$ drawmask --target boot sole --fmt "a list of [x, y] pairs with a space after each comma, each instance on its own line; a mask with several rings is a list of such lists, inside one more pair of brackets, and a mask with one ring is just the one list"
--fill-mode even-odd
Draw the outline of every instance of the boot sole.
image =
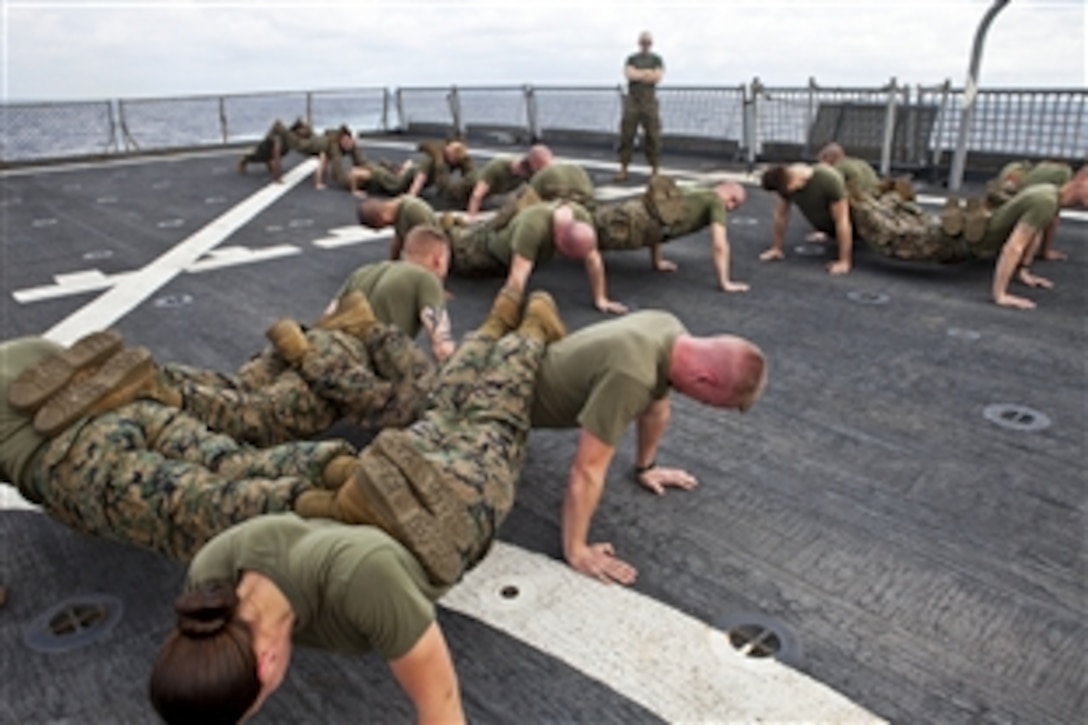
[[443, 584], [456, 584], [465, 570], [460, 549], [468, 549], [474, 540], [474, 525], [453, 493], [436, 475], [409, 476], [386, 456], [376, 452], [360, 458], [362, 465], [353, 480], [375, 513], [388, 523], [388, 532], [414, 553], [434, 580]]
[[298, 323], [289, 319], [285, 319], [275, 322], [266, 332], [266, 337], [271, 343], [281, 357], [289, 363], [297, 362], [304, 356], [309, 346], [304, 333]]
[[523, 320], [535, 320], [540, 326], [548, 337], [548, 342], [554, 342], [562, 339], [567, 336], [568, 332], [559, 315], [558, 308], [552, 296], [546, 292], [538, 291], [530, 295]]
[[69, 348], [44, 358], [21, 372], [12, 383], [8, 391], [8, 402], [14, 408], [21, 411], [36, 411], [53, 395], [67, 385], [78, 372], [101, 364], [121, 349], [123, 345], [122, 335], [113, 329], [89, 334], [80, 339]]
[[[341, 330], [359, 338], [378, 321], [370, 304], [361, 294], [351, 293], [343, 298], [336, 311], [318, 321], [314, 327], [326, 330]], [[349, 302], [347, 306], [342, 306], [345, 301]]]
[[150, 351], [143, 347], [124, 349], [109, 358], [95, 374], [62, 390], [39, 409], [34, 418], [34, 427], [41, 434], [51, 437], [86, 416], [100, 414], [121, 406], [139, 397], [140, 393], [151, 388], [155, 379], [155, 367]]
[[958, 236], [963, 232], [965, 223], [964, 212], [957, 200], [954, 205], [950, 200], [941, 211], [940, 216], [941, 228], [948, 236]]

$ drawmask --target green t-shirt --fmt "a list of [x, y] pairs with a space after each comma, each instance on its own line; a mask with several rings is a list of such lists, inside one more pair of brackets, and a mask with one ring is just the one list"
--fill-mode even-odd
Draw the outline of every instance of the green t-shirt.
[[1024, 223], [1038, 231], [1042, 231], [1059, 213], [1058, 188], [1049, 184], [1037, 184], [1023, 189], [993, 213], [987, 223], [985, 235], [979, 243], [971, 247], [973, 252], [978, 258], [989, 259], [997, 255], [1018, 223]]
[[434, 226], [438, 223], [432, 208], [427, 202], [417, 197], [401, 196], [393, 226], [395, 234], [403, 241], [411, 230], [418, 226], [429, 225]]
[[548, 347], [539, 369], [532, 411], [532, 426], [549, 428], [584, 428], [605, 443], [614, 446], [618, 443], [627, 427], [654, 401], [668, 394], [670, 356], [675, 340], [687, 330], [673, 314], [664, 311], [646, 310], [586, 326]]
[[[488, 239], [488, 251], [506, 266], [510, 266], [512, 258], [516, 255], [533, 262], [534, 268], [545, 264], [553, 259], [556, 253], [553, 230], [553, 211], [561, 202], [542, 202], [532, 205], [517, 213], [507, 226]], [[592, 224], [592, 216], [578, 204], [567, 202], [572, 209], [575, 219]]]
[[584, 205], [592, 204], [594, 196], [594, 190], [593, 183], [584, 169], [580, 165], [571, 164], [553, 163], [533, 175], [530, 181], [531, 186], [541, 199], [545, 201], [559, 199], [572, 200]]
[[525, 179], [514, 172], [513, 166], [519, 161], [516, 157], [506, 156], [498, 156], [487, 162], [479, 172], [478, 180], [485, 182], [488, 186], [488, 195], [497, 195], [511, 192], [519, 187]]
[[371, 304], [376, 317], [384, 323], [396, 325], [411, 338], [415, 338], [421, 328], [420, 315], [423, 309], [430, 307], [438, 311], [445, 307], [445, 295], [441, 281], [432, 272], [413, 262], [387, 260], [358, 268], [347, 279], [338, 293], [338, 297], [352, 291], [362, 292]]
[[296, 644], [354, 654], [377, 650], [388, 660], [395, 660], [410, 650], [435, 619], [434, 602], [447, 590], [433, 586], [416, 558], [398, 542], [377, 528], [344, 524], [326, 519], [302, 519], [292, 513], [259, 516], [241, 523], [216, 536], [199, 551], [189, 566], [187, 585], [191, 588], [219, 580], [237, 584], [248, 570], [268, 577], [287, 598], [296, 616], [293, 639]]
[[862, 191], [869, 194], [877, 194], [880, 181], [878, 176], [873, 168], [868, 162], [857, 158], [844, 156], [834, 167], [842, 176], [847, 188], [856, 185]]
[[[630, 66], [640, 70], [664, 69], [663, 59], [658, 54], [651, 52], [639, 52], [631, 55], [627, 58], [625, 66]], [[655, 84], [647, 83], [640, 81], [628, 81], [628, 93], [634, 97], [653, 97], [655, 90]]]
[[814, 228], [832, 236], [836, 233], [834, 220], [829, 209], [833, 203], [845, 198], [846, 192], [843, 177], [831, 167], [822, 163], [813, 166], [813, 174], [805, 185], [793, 194], [790, 199]]
[[1040, 162], [1032, 167], [1023, 175], [1021, 183], [1024, 188], [1038, 184], [1049, 184], [1059, 187], [1070, 181], [1074, 175], [1072, 167], [1065, 163], [1053, 162]]
[[695, 232], [714, 224], [726, 225], [727, 213], [724, 203], [714, 189], [698, 188], [686, 188], [681, 191], [684, 208], [683, 221], [666, 228], [664, 236], [666, 240], [672, 240]]
[[50, 355], [63, 350], [63, 346], [39, 337], [22, 337], [0, 343], [0, 479], [13, 483], [21, 490], [27, 490], [29, 481], [22, 481], [27, 464], [48, 440], [33, 428], [33, 415], [14, 410], [8, 403], [8, 390], [11, 384], [25, 368]]

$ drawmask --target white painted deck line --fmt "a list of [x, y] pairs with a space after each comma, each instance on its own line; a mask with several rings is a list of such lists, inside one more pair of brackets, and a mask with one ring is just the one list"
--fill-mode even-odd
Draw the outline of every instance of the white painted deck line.
[[[879, 723], [883, 721], [830, 688], [774, 660], [745, 657], [732, 648], [721, 631], [628, 588], [600, 584], [547, 557], [497, 541], [486, 559], [440, 601], [441, 605], [482, 622], [560, 660], [673, 723], [762, 722]], [[41, 510], [24, 499], [13, 486], [0, 482], [0, 510]], [[517, 586], [519, 596], [510, 600], [500, 595], [503, 587]]]
[[[673, 723], [804, 721], [826, 723], [874, 723], [885, 722], [828, 687], [772, 659], [744, 657], [731, 646], [723, 632], [630, 589], [598, 583], [549, 558], [498, 541], [483, 562], [441, 600], [441, 605], [479, 620], [561, 660]], [[503, 598], [502, 589], [513, 586], [520, 592], [516, 598]]]
[[91, 330], [103, 329], [111, 325], [240, 228], [286, 193], [297, 183], [310, 175], [316, 166], [316, 160], [308, 159], [293, 168], [283, 176], [283, 183], [270, 183], [153, 261], [138, 272], [131, 273], [103, 294], [50, 329], [43, 336], [60, 344], [69, 345]]

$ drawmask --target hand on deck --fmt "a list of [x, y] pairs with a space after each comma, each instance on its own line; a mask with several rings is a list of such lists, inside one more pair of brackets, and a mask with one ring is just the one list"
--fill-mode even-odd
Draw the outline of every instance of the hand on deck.
[[760, 261], [771, 261], [784, 259], [784, 254], [782, 250], [773, 247], [766, 250], [759, 255]]
[[629, 585], [634, 583], [637, 576], [637, 570], [626, 562], [615, 557], [612, 543], [600, 543], [590, 544], [572, 553], [567, 562], [577, 571], [597, 579], [605, 584], [616, 583]]
[[655, 270], [659, 272], [667, 273], [672, 272], [678, 269], [678, 265], [671, 261], [663, 259], [656, 263]]
[[683, 490], [691, 490], [699, 484], [696, 478], [682, 469], [660, 467], [656, 466], [637, 474], [637, 480], [641, 485], [658, 495], [663, 495], [666, 488], [679, 488]]
[[751, 287], [746, 283], [731, 281], [726, 281], [722, 286], [723, 291], [730, 293], [742, 293], [748, 291]]
[[838, 260], [827, 265], [827, 270], [830, 275], [843, 275], [849, 273], [851, 269], [851, 263], [848, 261]]
[[995, 303], [1001, 306], [1017, 309], [1035, 309], [1035, 303], [1029, 299], [1005, 293], [995, 298]]
[[621, 303], [606, 299], [596, 303], [596, 306], [599, 311], [612, 314], [625, 314], [629, 309]]
[[1020, 268], [1018, 276], [1019, 281], [1029, 287], [1039, 287], [1047, 289], [1053, 288], [1053, 282], [1047, 278], [1032, 274], [1027, 268]]

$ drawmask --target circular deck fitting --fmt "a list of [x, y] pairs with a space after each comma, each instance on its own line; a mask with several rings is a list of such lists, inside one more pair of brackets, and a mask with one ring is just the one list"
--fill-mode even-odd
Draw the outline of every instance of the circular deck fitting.
[[799, 256], [808, 257], [822, 257], [826, 256], [826, 248], [821, 245], [809, 243], [795, 246], [793, 252]]
[[870, 305], [882, 305], [886, 304], [891, 300], [887, 294], [862, 291], [854, 291], [847, 294], [848, 299], [859, 304]]
[[537, 590], [534, 584], [529, 580], [516, 577], [507, 577], [500, 580], [494, 581], [487, 591], [486, 605], [505, 610], [520, 609], [534, 605], [537, 599]]
[[975, 341], [981, 339], [981, 333], [972, 329], [957, 327], [949, 327], [946, 334], [950, 337], [971, 341]]
[[1045, 414], [1022, 405], [1007, 403], [1000, 403], [986, 406], [983, 411], [984, 418], [1002, 427], [1019, 432], [1033, 432], [1045, 429], [1051, 425], [1051, 421]]
[[163, 296], [155, 299], [154, 302], [155, 307], [162, 308], [177, 308], [189, 305], [193, 302], [193, 296], [186, 294], [176, 294]]
[[180, 227], [184, 224], [184, 220], [177, 218], [159, 221], [156, 226], [163, 229], [168, 228], [176, 228]]
[[95, 642], [106, 636], [120, 620], [123, 612], [122, 602], [115, 597], [107, 595], [87, 595], [66, 600], [44, 612], [32, 621], [24, 633], [24, 644], [33, 651], [47, 653], [67, 652]]
[[32, 221], [32, 227], [37, 228], [42, 228], [57, 225], [58, 221], [56, 218], [43, 218], [41, 219], [36, 219]]
[[731, 646], [742, 655], [753, 658], [773, 658], [783, 663], [794, 665], [800, 664], [802, 657], [801, 647], [783, 621], [767, 615], [741, 612], [724, 618], [719, 626]]
[[314, 223], [314, 219], [292, 219], [288, 225], [292, 228], [303, 228], [312, 226]]
[[113, 255], [113, 251], [108, 249], [103, 249], [101, 250], [95, 250], [89, 251], [83, 254], [82, 259], [89, 261], [91, 261], [111, 258]]
[[96, 198], [96, 202], [100, 204], [114, 204], [118, 202], [117, 197], [113, 196], [104, 196]]
[[734, 216], [729, 219], [729, 225], [740, 226], [754, 226], [759, 224], [759, 219], [754, 217], [746, 216]]

